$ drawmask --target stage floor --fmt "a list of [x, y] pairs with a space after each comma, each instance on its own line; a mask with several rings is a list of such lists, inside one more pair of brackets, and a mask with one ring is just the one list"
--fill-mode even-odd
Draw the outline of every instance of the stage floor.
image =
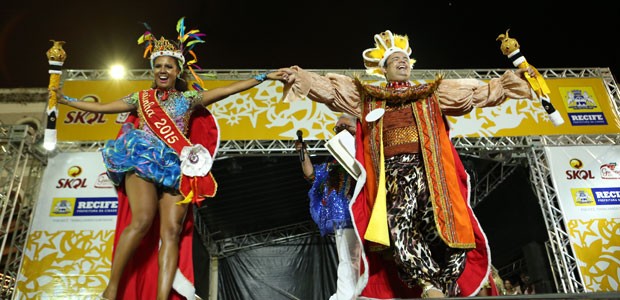
[[[599, 292], [597, 293], [583, 293], [561, 294], [545, 294], [523, 295], [497, 296], [468, 297], [454, 297], [448, 299], [466, 299], [470, 300], [474, 299], [487, 300], [498, 300], [521, 299], [552, 299], [559, 300], [582, 299], [589, 299], [612, 300], [616, 300], [620, 299], [620, 292]], [[358, 300], [377, 300], [374, 298], [360, 297]], [[396, 300], [410, 300], [408, 299], [393, 299]], [[413, 299], [421, 299], [419, 298], [410, 298]]]

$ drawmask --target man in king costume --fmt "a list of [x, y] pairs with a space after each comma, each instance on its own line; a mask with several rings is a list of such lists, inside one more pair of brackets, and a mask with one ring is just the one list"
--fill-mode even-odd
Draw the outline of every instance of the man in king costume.
[[408, 37], [394, 34], [388, 30], [374, 36], [376, 46], [363, 52], [364, 64], [369, 74], [385, 77], [388, 81], [380, 86], [365, 84], [357, 78], [331, 73], [322, 76], [296, 66], [279, 69], [284, 72], [284, 101], [294, 101], [306, 98], [325, 104], [333, 111], [344, 112], [358, 117], [356, 141], [356, 160], [365, 172], [365, 181], [359, 178], [350, 209], [358, 239], [362, 264], [359, 268], [355, 295], [381, 299], [426, 297], [475, 296], [490, 275], [491, 261], [487, 239], [469, 204], [470, 196], [469, 178], [450, 139], [448, 122], [444, 115], [457, 116], [466, 114], [476, 107], [496, 106], [509, 99], [531, 98], [531, 88], [523, 75], [528, 69], [509, 71], [485, 84], [476, 79], [443, 79], [439, 77], [433, 82], [413, 85], [410, 79], [413, 62]]

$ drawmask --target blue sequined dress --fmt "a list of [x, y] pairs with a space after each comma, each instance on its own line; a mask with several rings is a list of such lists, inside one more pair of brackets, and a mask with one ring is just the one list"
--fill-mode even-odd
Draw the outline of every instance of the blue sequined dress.
[[334, 228], [348, 228], [352, 227], [351, 217], [349, 211], [349, 202], [355, 182], [351, 176], [335, 161], [331, 161], [320, 164], [313, 165], [314, 169], [314, 180], [308, 194], [310, 201], [310, 212], [312, 218], [319, 228], [321, 235], [334, 233]]
[[[133, 124], [127, 123], [122, 126], [121, 133], [117, 139], [107, 141], [103, 148], [102, 153], [108, 176], [115, 185], [120, 185], [123, 181], [125, 173], [133, 171], [140, 177], [153, 182], [158, 186], [178, 190], [181, 176], [179, 155], [171, 148], [158, 138], [146, 124], [138, 106], [139, 93], [137, 92], [123, 98], [125, 102], [138, 108], [139, 128], [134, 128]], [[176, 124], [179, 129], [186, 134], [190, 115], [194, 103], [201, 100], [201, 94], [196, 91], [181, 92], [177, 91], [170, 91], [164, 101], [157, 100], [161, 107]]]

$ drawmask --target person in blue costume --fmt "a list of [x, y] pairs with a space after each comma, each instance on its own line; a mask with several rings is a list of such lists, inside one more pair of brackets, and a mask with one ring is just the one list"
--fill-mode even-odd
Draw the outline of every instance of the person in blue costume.
[[[136, 122], [124, 124], [117, 138], [106, 142], [102, 154], [108, 175], [115, 185], [124, 189], [132, 217], [122, 232], [117, 232], [109, 282], [99, 298], [106, 299], [177, 299], [178, 295], [170, 292], [179, 279], [179, 240], [187, 214], [189, 204], [199, 202], [206, 197], [212, 197], [218, 187], [209, 171], [219, 144], [219, 131], [215, 123], [214, 132], [192, 132], [192, 134], [208, 138], [206, 143], [194, 143], [187, 132], [195, 129], [189, 121], [197, 111], [205, 111], [206, 107], [231, 95], [250, 89], [266, 80], [281, 80], [280, 72], [265, 73], [224, 86], [208, 90], [189, 90], [186, 72], [196, 60], [190, 47], [202, 41], [197, 30], [185, 31], [184, 23], [182, 18], [177, 25], [179, 36], [178, 42], [166, 40], [162, 37], [158, 40], [148, 31], [138, 40], [146, 43], [152, 68], [154, 79], [151, 89], [135, 92], [115, 101], [85, 102], [63, 95], [61, 89], [56, 89], [60, 103], [87, 112], [110, 114], [129, 112], [137, 113]], [[159, 234], [161, 242], [156, 259], [157, 275], [155, 282], [140, 281], [136, 294], [121, 293], [122, 279], [134, 277], [123, 273], [126, 266], [148, 254], [135, 252], [157, 217], [160, 225]], [[177, 293], [188, 299], [194, 299], [193, 278], [192, 272], [190, 292], [174, 287]], [[185, 55], [190, 52], [194, 59], [186, 64]], [[151, 286], [150, 294], [143, 291], [147, 285]], [[213, 117], [207, 113], [213, 123]]]
[[[356, 238], [349, 210], [349, 202], [352, 196], [356, 182], [354, 178], [332, 157], [321, 163], [313, 164], [303, 142], [296, 141], [295, 148], [299, 151], [303, 151], [304, 158], [301, 162], [304, 178], [312, 185], [308, 193], [310, 213], [313, 220], [317, 225], [322, 236], [333, 234], [335, 235], [338, 258], [338, 267], [337, 292], [331, 296], [330, 300], [349, 299], [354, 296], [357, 279], [359, 272], [359, 250], [354, 242]], [[339, 118], [334, 128], [336, 135], [344, 129], [354, 136], [356, 132], [356, 117], [343, 113]]]

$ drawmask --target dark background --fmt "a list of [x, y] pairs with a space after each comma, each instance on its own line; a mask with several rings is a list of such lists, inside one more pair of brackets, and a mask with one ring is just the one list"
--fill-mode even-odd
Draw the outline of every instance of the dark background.
[[593, 1], [548, 3], [544, 1], [381, 1], [279, 1], [185, 1], [181, 0], [159, 1], [4, 1], [0, 8], [0, 88], [29, 87], [46, 87], [49, 79], [46, 52], [51, 46], [50, 39], [67, 41], [64, 47], [68, 55], [64, 69], [105, 69], [115, 63], [124, 63], [128, 69], [148, 69], [147, 61], [142, 58], [143, 47], [136, 44], [137, 38], [146, 30], [141, 22], [148, 22], [156, 36], [176, 37], [175, 22], [185, 15], [187, 28], [197, 28], [206, 34], [206, 43], [195, 48], [199, 59], [198, 65], [204, 69], [273, 69], [296, 64], [307, 69], [363, 69], [362, 51], [373, 46], [373, 35], [388, 29], [395, 33], [408, 34], [418, 69], [466, 69], [513, 68], [499, 49], [498, 35], [510, 28], [510, 36], [519, 40], [522, 52], [531, 64], [538, 68], [610, 67], [616, 78], [620, 71], [620, 55], [617, 49], [619, 4], [612, 1]]

